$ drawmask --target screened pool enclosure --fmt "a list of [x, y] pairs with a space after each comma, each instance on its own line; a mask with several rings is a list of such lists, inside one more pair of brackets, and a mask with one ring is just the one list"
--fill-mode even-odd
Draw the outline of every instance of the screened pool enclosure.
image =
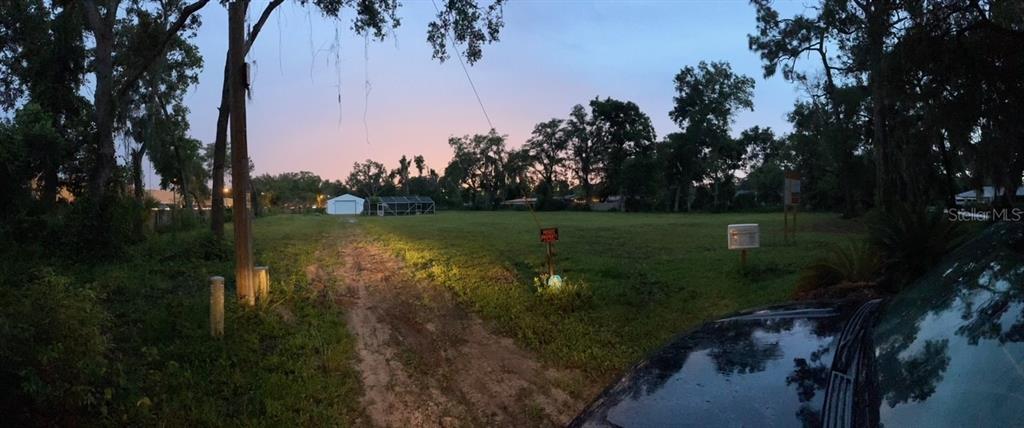
[[408, 215], [431, 214], [435, 213], [435, 203], [431, 198], [423, 196], [382, 196], [373, 198], [370, 207], [369, 214], [382, 216], [393, 215]]

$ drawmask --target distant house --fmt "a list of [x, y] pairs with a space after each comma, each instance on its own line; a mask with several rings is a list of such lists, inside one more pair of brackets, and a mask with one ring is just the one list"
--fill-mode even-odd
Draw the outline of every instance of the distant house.
[[326, 203], [326, 213], [332, 215], [355, 215], [362, 214], [365, 208], [365, 199], [349, 194], [343, 194], [343, 195], [330, 199]]
[[[983, 186], [982, 190], [980, 193], [975, 190], [971, 190], [960, 193], [955, 196], [955, 201], [957, 205], [974, 204], [976, 203], [987, 204], [991, 203], [997, 196], [1002, 196], [1005, 190], [1001, 189], [997, 192], [994, 186]], [[1016, 190], [1015, 196], [1018, 198], [1024, 198], [1024, 187], [1021, 187]]]
[[593, 203], [589, 207], [593, 211], [609, 211], [614, 210], [623, 211], [625, 199], [622, 195], [611, 195], [606, 197], [603, 202]]
[[178, 207], [179, 203], [177, 195], [175, 192], [169, 190], [155, 189], [148, 189], [147, 193], [149, 197], [156, 201], [158, 209], [169, 209]]
[[535, 205], [537, 200], [534, 198], [518, 198], [516, 199], [512, 199], [501, 202], [501, 205], [507, 207], [524, 207], [528, 205]]

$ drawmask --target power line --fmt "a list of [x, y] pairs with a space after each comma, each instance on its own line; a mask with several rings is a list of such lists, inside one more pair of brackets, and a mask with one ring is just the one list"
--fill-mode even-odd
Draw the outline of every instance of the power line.
[[[446, 34], [454, 50], [464, 73], [473, 92], [484, 116], [488, 124], [492, 130], [495, 128], [488, 114], [480, 96], [470, 75], [460, 52], [454, 38], [451, 33], [450, 29], [446, 28]], [[431, 0], [432, 4], [440, 17], [441, 11], [437, 5], [436, 0]]]

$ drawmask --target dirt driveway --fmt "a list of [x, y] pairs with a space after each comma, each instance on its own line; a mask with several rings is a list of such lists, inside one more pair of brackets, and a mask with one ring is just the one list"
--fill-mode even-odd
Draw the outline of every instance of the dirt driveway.
[[363, 385], [362, 405], [372, 424], [380, 427], [459, 426], [564, 426], [584, 405], [583, 398], [570, 395], [567, 391], [590, 390], [580, 373], [555, 369], [542, 365], [533, 354], [518, 347], [511, 339], [491, 333], [479, 319], [459, 306], [450, 292], [440, 285], [416, 280], [404, 270], [401, 261], [355, 231], [341, 245], [331, 245], [321, 250], [318, 259], [338, 261], [311, 266], [311, 271], [333, 299], [345, 307], [348, 326], [357, 339], [358, 363]]

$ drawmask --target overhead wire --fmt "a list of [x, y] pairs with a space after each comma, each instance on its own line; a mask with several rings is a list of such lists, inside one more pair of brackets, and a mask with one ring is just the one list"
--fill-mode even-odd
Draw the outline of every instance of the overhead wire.
[[[451, 32], [450, 28], [446, 27], [445, 30], [448, 39], [453, 49], [470, 87], [474, 94], [483, 115], [489, 126], [491, 131], [496, 133], [496, 129], [491, 120], [480, 95], [470, 74], [454, 37]], [[524, 201], [538, 229], [542, 228], [541, 224], [533, 207], [529, 200], [528, 194]], [[435, 0], [430, 0], [440, 20], [442, 12]], [[463, 170], [466, 170], [465, 166], [460, 159], [460, 164]]]

